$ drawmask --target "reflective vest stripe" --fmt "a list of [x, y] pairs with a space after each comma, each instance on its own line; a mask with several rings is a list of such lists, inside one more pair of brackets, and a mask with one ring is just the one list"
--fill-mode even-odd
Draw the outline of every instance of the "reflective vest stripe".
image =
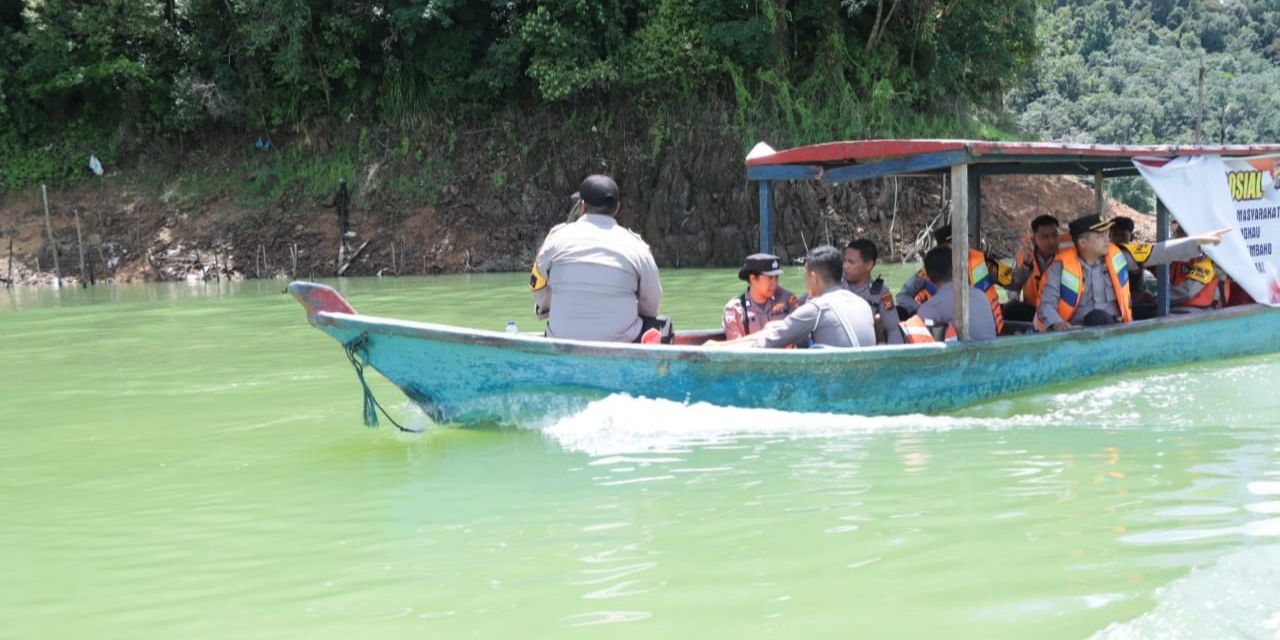
[[[906, 344], [924, 344], [936, 342], [929, 327], [924, 320], [917, 315], [899, 323]], [[953, 324], [948, 323], [944, 336], [944, 341], [953, 342], [958, 340], [958, 335]]]
[[913, 316], [905, 321], [898, 323], [901, 329], [903, 334], [904, 341], [909, 344], [916, 344], [931, 343], [935, 341], [924, 321], [918, 316]]

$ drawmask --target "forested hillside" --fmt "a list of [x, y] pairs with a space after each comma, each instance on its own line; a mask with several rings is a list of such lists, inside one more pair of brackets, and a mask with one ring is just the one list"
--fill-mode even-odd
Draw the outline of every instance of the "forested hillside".
[[[1136, 144], [1247, 143], [1280, 141], [1280, 3], [1275, 0], [1055, 0], [1042, 6], [1036, 22], [1041, 51], [1025, 82], [1010, 92], [1006, 107], [1025, 136], [1048, 140]], [[1153, 198], [1138, 178], [1115, 183], [1112, 193], [1136, 207], [1150, 210]]]
[[151, 144], [177, 144], [211, 126], [266, 133], [357, 117], [363, 124], [399, 127], [486, 119], [496, 113], [552, 111], [577, 117], [631, 107], [655, 121], [650, 145], [661, 146], [679, 125], [676, 107], [723, 101], [731, 105], [723, 124], [747, 136], [766, 130], [777, 145], [846, 136], [979, 133], [970, 116], [974, 108], [994, 108], [1035, 54], [1034, 1], [865, 0], [576, 0], [564, 2], [477, 0], [0, 0], [0, 117], [6, 122], [0, 143], [20, 153], [0, 158], [7, 186], [78, 176], [84, 155], [94, 151], [108, 161]]
[[[744, 153], [758, 139], [779, 146], [868, 137], [974, 137], [1148, 143], [1280, 141], [1280, 10], [1273, 0], [149, 0], [0, 0], [0, 233], [13, 228], [25, 269], [68, 250], [67, 232], [46, 243], [36, 185], [49, 184], [54, 229], [80, 216], [103, 266], [132, 264], [140, 277], [171, 277], [156, 264], [178, 254], [187, 263], [237, 274], [332, 269], [336, 239], [323, 219], [339, 178], [351, 183], [355, 226], [372, 244], [352, 273], [521, 268], [546, 228], [564, 216], [565, 196], [585, 172], [606, 171], [621, 178], [632, 226], [643, 231], [663, 264], [726, 264], [753, 246], [755, 210], [740, 169]], [[785, 190], [779, 194], [781, 251], [801, 251], [807, 239], [849, 233], [870, 235], [904, 257], [921, 226], [937, 214], [938, 185], [927, 181], [873, 182], [830, 191]], [[1112, 193], [1144, 209], [1151, 203], [1138, 184], [1117, 181]], [[106, 167], [101, 178], [87, 169], [91, 153]]]

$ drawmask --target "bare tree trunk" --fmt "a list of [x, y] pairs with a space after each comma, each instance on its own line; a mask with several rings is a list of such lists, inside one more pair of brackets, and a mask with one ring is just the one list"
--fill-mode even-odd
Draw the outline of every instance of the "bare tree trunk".
[[872, 31], [868, 38], [865, 48], [865, 53], [870, 54], [884, 33], [896, 10], [900, 3], [900, 0], [893, 0], [887, 13], [883, 12], [884, 0], [879, 0], [877, 4], [877, 11]]

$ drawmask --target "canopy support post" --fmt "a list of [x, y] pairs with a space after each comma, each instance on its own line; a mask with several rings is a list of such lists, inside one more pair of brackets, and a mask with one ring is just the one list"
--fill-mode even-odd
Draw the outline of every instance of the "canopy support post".
[[759, 185], [759, 217], [760, 245], [759, 252], [764, 253], [773, 253], [773, 231], [774, 213], [772, 183], [768, 180], [760, 180]]
[[[976, 239], [981, 239], [981, 176], [980, 172], [976, 170], [968, 172], [968, 213], [970, 236]], [[981, 249], [981, 245], [974, 248]]]
[[1104, 174], [1102, 169], [1096, 169], [1094, 174], [1095, 184], [1096, 214], [1105, 218], [1106, 210], [1106, 201], [1104, 185]]
[[951, 200], [952, 252], [953, 314], [958, 337], [962, 341], [968, 341], [971, 337], [969, 322], [969, 304], [968, 287], [970, 286], [968, 269], [969, 237], [969, 227], [971, 208], [971, 189], [969, 164], [958, 164], [951, 167], [951, 180], [952, 196]]
[[[1170, 286], [1169, 269], [1167, 265], [1156, 266], [1157, 290], [1157, 317], [1164, 317], [1170, 315]], [[1157, 242], [1166, 242], [1170, 236], [1170, 220], [1169, 211], [1163, 202], [1157, 197], [1156, 205], [1157, 215]]]

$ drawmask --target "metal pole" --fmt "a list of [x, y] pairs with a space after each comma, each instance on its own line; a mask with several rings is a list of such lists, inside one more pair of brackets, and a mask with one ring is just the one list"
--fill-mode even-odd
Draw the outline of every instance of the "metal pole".
[[[1167, 265], [1156, 266], [1157, 290], [1157, 317], [1164, 317], [1170, 314], [1170, 287], [1169, 270]], [[1170, 236], [1170, 220], [1169, 211], [1161, 200], [1157, 196], [1157, 242], [1166, 242]]]
[[46, 227], [52, 251], [58, 287], [62, 287], [62, 276], [58, 259], [58, 247], [53, 233], [47, 197], [47, 192], [46, 185], [42, 184], [41, 189], [42, 200], [43, 204], [46, 221]]
[[969, 164], [959, 164], [951, 167], [951, 191], [952, 261], [953, 307], [954, 321], [959, 339], [967, 342], [971, 337], [969, 322], [969, 304], [968, 287], [970, 286], [968, 268], [970, 199]]
[[762, 180], [759, 187], [760, 225], [760, 253], [773, 253], [773, 227], [774, 207], [771, 181]]

